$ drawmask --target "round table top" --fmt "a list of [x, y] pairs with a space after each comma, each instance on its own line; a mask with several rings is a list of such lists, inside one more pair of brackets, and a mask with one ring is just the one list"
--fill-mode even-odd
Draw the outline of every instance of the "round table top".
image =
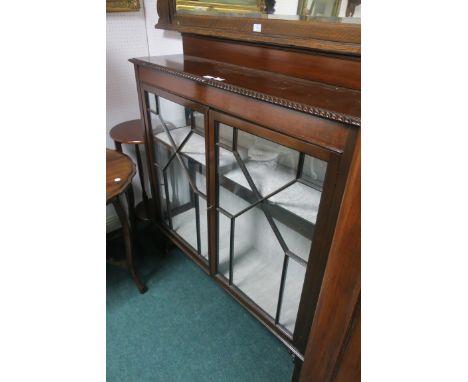
[[117, 196], [126, 190], [136, 172], [135, 166], [131, 159], [126, 155], [113, 150], [107, 149], [106, 152], [106, 204], [108, 203]]
[[140, 118], [135, 120], [132, 120], [121, 123], [113, 127], [110, 131], [110, 137], [115, 141], [120, 143], [129, 144], [140, 144], [144, 143], [144, 131], [143, 124]]

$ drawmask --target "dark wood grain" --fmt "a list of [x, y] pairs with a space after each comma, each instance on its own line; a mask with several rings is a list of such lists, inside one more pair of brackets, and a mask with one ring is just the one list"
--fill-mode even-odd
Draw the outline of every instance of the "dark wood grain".
[[332, 160], [333, 154], [331, 151], [325, 150], [321, 147], [302, 140], [299, 140], [287, 135], [282, 134], [235, 117], [214, 111], [210, 111], [209, 115], [211, 127], [215, 125], [215, 123], [220, 122], [229, 126], [237, 128], [247, 132], [253, 135], [258, 136], [292, 149], [320, 159], [327, 162]]
[[346, 143], [348, 129], [347, 125], [332, 122], [321, 118], [317, 118], [292, 110], [278, 108], [277, 106], [258, 101], [217, 89], [212, 89], [192, 81], [167, 75], [162, 73], [141, 68], [140, 73], [143, 88], [149, 91], [153, 91], [156, 85], [169, 91], [176, 89], [179, 94], [190, 99], [196, 99], [211, 107], [242, 118], [277, 131], [282, 132], [294, 137], [321, 145], [333, 151], [342, 152]]
[[[360, 55], [360, 24], [351, 24], [333, 21], [327, 22], [312, 20], [289, 20], [258, 18], [230, 17], [183, 14], [176, 13], [174, 0], [158, 0], [158, 8], [159, 20], [156, 26], [157, 28], [201, 35], [225, 38], [242, 41], [247, 41], [272, 45], [300, 47], [329, 52], [336, 52], [354, 55]], [[262, 33], [253, 32], [253, 24], [262, 24]]]
[[301, 376], [302, 382], [329, 381], [339, 366], [338, 361], [349, 330], [360, 294], [360, 190], [360, 135], [359, 135], [348, 178], [342, 204], [324, 277], [317, 308], [308, 341]]
[[129, 185], [136, 172], [136, 169], [134, 164], [128, 156], [113, 150], [107, 149], [106, 152], [106, 203], [111, 202], [115, 197], [124, 192]]
[[110, 136], [113, 140], [122, 144], [144, 144], [144, 127], [143, 123], [140, 118], [135, 120], [132, 120], [123, 122], [113, 127], [110, 131]]
[[[152, 69], [151, 73], [158, 71], [206, 85], [266, 102], [336, 121], [360, 126], [360, 92], [355, 90], [273, 73], [196, 57], [182, 55], [174, 55], [134, 59], [130, 60], [142, 66], [142, 73], [144, 68]], [[212, 80], [204, 76], [221, 78], [222, 81]]]
[[302, 50], [284, 49], [218, 39], [208, 38], [201, 36], [183, 34], [183, 41], [184, 55], [194, 56], [211, 60], [219, 61], [235, 65], [243, 66], [272, 73], [282, 74], [288, 76], [295, 77], [351, 89], [360, 90], [361, 83], [360, 66], [360, 60], [353, 57], [321, 54], [317, 53], [313, 54]]
[[360, 298], [359, 302], [356, 306], [356, 314], [351, 325], [344, 345], [338, 361], [336, 369], [332, 378], [336, 382], [356, 382], [361, 380], [361, 319]]
[[320, 211], [323, 214], [316, 218], [323, 221], [321, 231], [314, 236], [314, 242], [309, 257], [311, 266], [306, 271], [316, 277], [306, 277], [304, 288], [298, 313], [297, 324], [299, 329], [295, 331], [294, 338], [299, 348], [304, 352], [308, 340], [310, 329], [310, 323], [314, 316], [319, 296], [323, 276], [334, 233], [336, 223], [341, 206], [343, 194], [346, 184], [353, 153], [356, 144], [357, 130], [351, 129], [350, 128], [345, 148], [338, 167], [338, 175], [335, 179], [336, 184], [334, 189], [335, 195], [332, 199], [330, 195], [324, 197], [330, 201], [327, 208]]
[[157, 8], [157, 12], [159, 17], [158, 24], [162, 26], [166, 25], [170, 27], [172, 15], [174, 13], [173, 9], [173, 5], [171, 0], [159, 0], [156, 2]]
[[[156, 225], [161, 231], [287, 346], [296, 355], [294, 379], [304, 381], [356, 381], [359, 375], [360, 291], [360, 183], [360, 70], [360, 58], [335, 54], [310, 52], [305, 50], [243, 43], [184, 34], [184, 55], [133, 59], [138, 86], [140, 106], [145, 127], [145, 143], [152, 187], [157, 202], [155, 207]], [[327, 161], [328, 168], [294, 334], [287, 333], [270, 317], [240, 291], [217, 275], [217, 246], [216, 181], [215, 126], [219, 121]], [[205, 116], [208, 218], [209, 262], [202, 258], [179, 236], [159, 221], [162, 215], [158, 192], [161, 181], [154, 170], [154, 144], [146, 92], [151, 92], [191, 109], [201, 111]], [[172, 19], [167, 25], [169, 30], [179, 18], [170, 9]], [[222, 77], [224, 81], [205, 79], [205, 75]], [[171, 7], [172, 1], [159, 0], [163, 6]]]

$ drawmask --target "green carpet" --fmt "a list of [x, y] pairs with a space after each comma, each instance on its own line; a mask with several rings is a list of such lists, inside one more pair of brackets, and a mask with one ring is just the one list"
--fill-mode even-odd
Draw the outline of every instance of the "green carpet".
[[[147, 232], [141, 240], [143, 246], [139, 266], [140, 274], [150, 290], [141, 296], [125, 271], [112, 267], [107, 267], [107, 305], [106, 309], [107, 343], [107, 382], [123, 381], [130, 382], [162, 381], [166, 382], [262, 382], [288, 382], [292, 378], [293, 362], [285, 347], [255, 319], [195, 264], [177, 249], [173, 249], [168, 256], [160, 254], [154, 242]], [[108, 245], [108, 252], [120, 251], [121, 242]]]

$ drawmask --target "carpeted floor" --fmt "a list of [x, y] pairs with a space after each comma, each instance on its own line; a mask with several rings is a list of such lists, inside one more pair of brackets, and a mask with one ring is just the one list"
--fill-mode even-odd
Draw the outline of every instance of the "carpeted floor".
[[[107, 382], [145, 382], [153, 381], [176, 382], [276, 382], [290, 382], [293, 369], [292, 359], [284, 346], [194, 263], [177, 249], [172, 249], [168, 256], [162, 255], [149, 232], [140, 233], [143, 246], [140, 250], [139, 272], [150, 290], [141, 296], [125, 271], [112, 267], [107, 267]], [[121, 242], [108, 243], [108, 253], [121, 253]]]

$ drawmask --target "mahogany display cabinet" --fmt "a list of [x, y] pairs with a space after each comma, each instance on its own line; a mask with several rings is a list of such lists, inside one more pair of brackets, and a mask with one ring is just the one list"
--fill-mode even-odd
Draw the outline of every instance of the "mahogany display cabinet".
[[232, 40], [220, 37], [183, 33], [184, 54], [130, 59], [135, 68], [141, 112], [145, 127], [145, 145], [157, 228], [194, 261], [215, 281], [288, 347], [295, 361], [293, 380], [310, 381], [359, 381], [360, 366], [360, 57], [354, 54], [314, 51], [284, 45], [256, 43], [243, 39]]

